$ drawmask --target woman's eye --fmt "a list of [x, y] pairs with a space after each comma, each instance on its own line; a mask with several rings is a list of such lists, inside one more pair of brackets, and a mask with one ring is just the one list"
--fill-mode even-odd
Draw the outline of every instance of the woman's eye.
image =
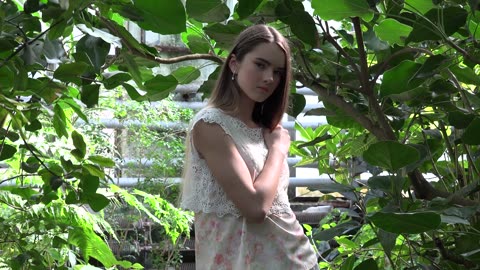
[[265, 68], [265, 64], [261, 63], [256, 63], [257, 67], [261, 69], [264, 69]]

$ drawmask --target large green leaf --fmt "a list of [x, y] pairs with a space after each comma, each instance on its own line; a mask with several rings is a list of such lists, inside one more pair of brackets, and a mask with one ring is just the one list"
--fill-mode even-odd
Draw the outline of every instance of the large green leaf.
[[389, 70], [384, 73], [382, 84], [380, 88], [380, 93], [383, 98], [390, 95], [399, 94], [413, 89], [419, 86], [424, 80], [416, 78], [416, 74], [421, 67], [421, 64], [416, 63], [412, 61], [406, 60]]
[[311, 46], [316, 46], [318, 37], [317, 38], [318, 32], [313, 19], [309, 13], [305, 11], [302, 3], [292, 0], [282, 0], [276, 8], [275, 12], [278, 18], [286, 24], [289, 25], [293, 33], [301, 40]]
[[471, 114], [466, 114], [460, 111], [453, 111], [448, 113], [448, 123], [458, 129], [463, 129], [467, 127], [474, 120], [475, 116]]
[[240, 32], [246, 28], [246, 26], [237, 21], [229, 21], [226, 25], [217, 23], [211, 24], [204, 28], [205, 33], [207, 33], [209, 37], [216, 41], [216, 47], [228, 50], [233, 46], [234, 41]]
[[2, 144], [0, 154], [0, 161], [6, 160], [12, 158], [15, 154], [17, 152], [17, 148], [11, 145], [7, 144]]
[[373, 17], [373, 12], [370, 8], [367, 1], [363, 0], [339, 0], [335, 1], [325, 0], [312, 0], [311, 4], [314, 10], [315, 14], [320, 16], [324, 20], [333, 20], [340, 21], [346, 18], [353, 17], [360, 17], [366, 21], [370, 21]]
[[433, 9], [435, 6], [434, 1], [430, 0], [405, 0], [405, 2], [404, 9], [409, 11], [418, 13], [423, 14], [424, 14], [431, 9]]
[[476, 74], [474, 70], [469, 67], [461, 67], [457, 65], [453, 65], [449, 67], [449, 68], [458, 80], [467, 84], [471, 84], [475, 85], [480, 86], [480, 75]]
[[100, 85], [96, 84], [91, 84], [87, 85], [83, 85], [82, 87], [81, 96], [81, 101], [89, 108], [91, 108], [98, 104], [99, 97], [99, 93]]
[[192, 66], [185, 66], [177, 69], [173, 72], [170, 74], [175, 77], [179, 84], [187, 84], [198, 78], [201, 75], [200, 70]]
[[79, 62], [75, 62], [71, 63], [66, 63], [59, 66], [55, 71], [53, 75], [54, 77], [55, 78], [67, 83], [73, 82], [74, 83], [78, 85], [81, 85], [81, 81], [80, 77], [87, 69], [89, 67], [87, 63]]
[[9, 90], [13, 87], [15, 79], [15, 74], [7, 65], [3, 65], [5, 66], [0, 67], [0, 90]]
[[97, 212], [105, 208], [109, 203], [110, 202], [108, 198], [107, 198], [103, 195], [98, 193], [94, 193], [92, 194], [88, 194], [87, 196], [87, 200], [90, 207], [96, 212]]
[[[458, 7], [448, 7], [443, 9], [432, 9], [425, 14], [425, 16], [419, 16], [414, 24], [413, 29], [407, 39], [407, 42], [419, 42], [429, 40], [440, 40], [445, 38], [443, 32], [447, 37], [452, 35], [465, 25], [467, 18], [467, 12], [465, 9]], [[440, 28], [438, 30], [434, 28]]]
[[230, 11], [228, 7], [224, 1], [220, 0], [186, 0], [186, 8], [188, 16], [193, 18], [201, 22], [206, 22], [208, 23], [225, 21], [230, 16]]
[[305, 96], [297, 93], [293, 93], [289, 95], [291, 96], [291, 110], [290, 108], [289, 113], [292, 117], [296, 117], [302, 112], [306, 105], [306, 101]]
[[238, 14], [240, 19], [246, 18], [247, 17], [253, 13], [263, 0], [239, 0], [238, 3], [237, 9], [236, 10]]
[[147, 91], [147, 95], [150, 100], [154, 101], [163, 99], [167, 97], [171, 91], [175, 89], [178, 84], [177, 79], [173, 75], [165, 76], [161, 75], [157, 75], [152, 79], [146, 81], [144, 85]]
[[105, 64], [106, 58], [110, 50], [110, 44], [106, 42], [102, 39], [98, 37], [90, 36], [86, 35], [78, 41], [76, 45], [77, 49], [77, 53], [82, 52], [88, 55], [88, 60], [90, 61], [86, 63], [93, 66], [96, 73], [100, 73], [101, 67]]
[[137, 22], [137, 24], [145, 30], [149, 30], [161, 34], [176, 34], [185, 31], [186, 27], [186, 17], [184, 5], [181, 0], [170, 0], [166, 1], [150, 0], [134, 0], [134, 7], [141, 12], [141, 16]]
[[391, 253], [391, 252], [395, 246], [397, 237], [398, 237], [398, 234], [393, 233], [385, 231], [381, 229], [379, 229], [378, 233], [378, 237], [381, 244], [385, 252], [389, 257]]
[[387, 18], [379, 23], [378, 25], [374, 26], [374, 30], [378, 38], [391, 44], [395, 44], [402, 45], [404, 44], [406, 39], [410, 33], [412, 29], [410, 26], [403, 24], [396, 20], [391, 18]]
[[354, 270], [377, 270], [379, 269], [377, 264], [375, 260], [372, 258], [365, 260], [355, 267]]
[[378, 212], [368, 217], [368, 219], [371, 221], [377, 226], [385, 231], [397, 234], [415, 234], [425, 232], [432, 230], [437, 229], [441, 223], [441, 218], [439, 214], [434, 212], [401, 213], [388, 213]]
[[363, 157], [366, 161], [372, 165], [379, 166], [386, 169], [390, 171], [395, 171], [399, 169], [415, 162], [419, 160], [420, 156], [419, 151], [414, 147], [410, 146], [394, 141], [383, 141], [374, 143], [363, 153]]
[[96, 259], [100, 262], [106, 267], [112, 267], [118, 263], [115, 257], [110, 249], [106, 243], [94, 232], [90, 230], [83, 228], [72, 228], [68, 233], [68, 242], [73, 245], [79, 248], [83, 255], [87, 260], [91, 257]]
[[462, 136], [462, 140], [465, 144], [472, 145], [479, 145], [480, 143], [480, 135], [479, 137], [480, 131], [480, 118], [476, 117], [468, 126]]

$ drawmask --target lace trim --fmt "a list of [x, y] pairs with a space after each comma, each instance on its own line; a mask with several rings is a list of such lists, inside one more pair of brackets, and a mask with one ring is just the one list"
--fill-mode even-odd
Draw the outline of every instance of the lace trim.
[[[205, 161], [201, 158], [191, 142], [189, 142], [191, 151], [188, 159], [191, 166], [186, 172], [181, 206], [194, 212], [215, 213], [220, 217], [228, 214], [238, 217], [242, 215], [237, 207], [227, 197], [220, 185], [216, 182]], [[257, 173], [262, 170], [267, 152], [264, 142], [262, 128], [250, 128], [242, 121], [234, 117], [230, 116], [215, 108], [207, 108], [200, 111], [193, 120], [188, 131], [190, 132], [198, 121], [202, 120], [208, 123], [219, 124], [228, 136], [229, 135], [233, 139], [239, 149], [247, 164], [251, 165]], [[288, 187], [288, 165], [285, 163], [286, 168], [282, 172], [278, 191], [271, 208], [268, 214], [278, 214], [291, 213], [290, 206], [285, 188]], [[245, 141], [252, 145], [252, 147], [245, 146]]]

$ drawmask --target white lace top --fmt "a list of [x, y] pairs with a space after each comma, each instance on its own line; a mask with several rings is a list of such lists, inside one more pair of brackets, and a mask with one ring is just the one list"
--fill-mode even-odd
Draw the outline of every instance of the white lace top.
[[[290, 207], [287, 195], [288, 180], [289, 176], [287, 162], [285, 161], [276, 196], [265, 220], [260, 223], [251, 223], [244, 218], [232, 201], [228, 199], [224, 191], [214, 178], [205, 161], [201, 158], [190, 139], [189, 146], [188, 163], [192, 167], [186, 168], [181, 206], [195, 212], [195, 270], [308, 270], [317, 265], [317, 255]], [[248, 167], [253, 180], [262, 172], [268, 151], [264, 142], [262, 128], [250, 128], [238, 119], [230, 116], [215, 108], [205, 108], [195, 115], [189, 129], [189, 133], [198, 121], [204, 121], [208, 123], [217, 124], [232, 138], [238, 150]]]
[[[239, 217], [241, 215], [239, 211], [232, 201], [227, 198], [225, 193], [214, 178], [207, 165], [205, 160], [200, 157], [193, 144], [191, 139], [189, 143], [190, 151], [186, 164], [190, 164], [191, 167], [186, 169], [183, 186], [183, 190], [181, 206], [194, 212], [215, 213], [219, 216], [223, 216], [229, 214]], [[225, 113], [219, 109], [209, 107], [199, 111], [190, 124], [188, 132], [190, 133], [197, 122], [201, 120], [207, 123], [214, 123], [220, 125], [227, 135], [231, 137], [249, 169], [254, 180], [262, 170], [265, 162], [268, 151], [264, 141], [262, 128], [250, 128], [240, 120]], [[268, 214], [290, 213], [291, 210], [287, 194], [289, 175], [288, 165], [286, 159], [279, 183], [278, 191]]]

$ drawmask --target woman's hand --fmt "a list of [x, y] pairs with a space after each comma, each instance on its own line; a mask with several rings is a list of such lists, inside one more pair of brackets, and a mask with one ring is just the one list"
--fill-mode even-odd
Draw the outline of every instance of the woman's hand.
[[269, 151], [277, 151], [282, 154], [286, 156], [288, 155], [288, 153], [290, 145], [290, 136], [288, 132], [288, 130], [284, 129], [281, 125], [277, 125], [277, 127], [272, 131], [271, 131], [267, 129], [264, 130], [264, 139], [266, 144]]

